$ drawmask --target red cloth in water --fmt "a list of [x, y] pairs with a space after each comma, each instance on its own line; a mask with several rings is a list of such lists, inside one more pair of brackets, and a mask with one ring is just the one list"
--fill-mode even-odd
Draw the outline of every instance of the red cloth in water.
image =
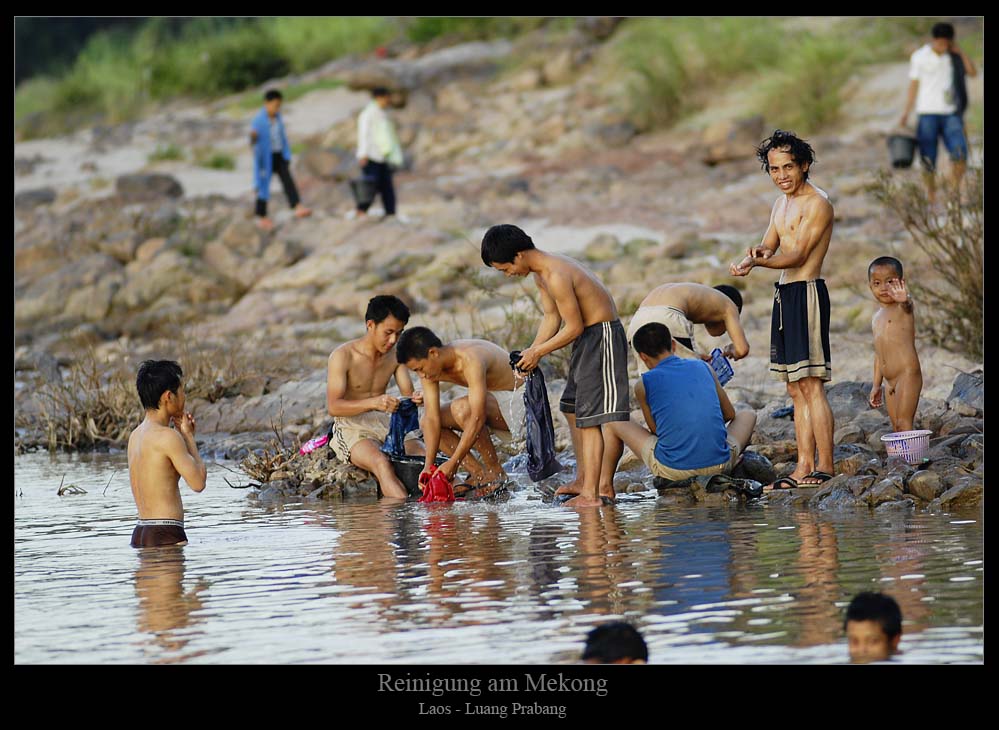
[[451, 502], [455, 501], [452, 481], [445, 476], [445, 474], [432, 465], [428, 476], [427, 472], [422, 473], [419, 478], [419, 482], [423, 489], [423, 494], [417, 501], [422, 503], [443, 502]]

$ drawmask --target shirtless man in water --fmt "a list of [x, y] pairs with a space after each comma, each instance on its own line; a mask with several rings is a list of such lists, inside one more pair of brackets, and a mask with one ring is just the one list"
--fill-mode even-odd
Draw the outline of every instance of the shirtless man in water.
[[599, 479], [604, 447], [601, 424], [613, 421], [628, 421], [630, 416], [627, 367], [628, 351], [626, 336], [613, 299], [604, 285], [587, 269], [571, 258], [538, 250], [529, 236], [516, 225], [503, 224], [490, 227], [480, 244], [483, 262], [509, 276], [533, 276], [539, 291], [544, 316], [532, 345], [523, 351], [517, 367], [524, 371], [534, 370], [543, 356], [573, 343], [569, 374], [559, 406], [568, 423], [577, 460], [577, 474], [573, 481], [560, 487], [555, 493], [579, 495], [565, 502], [570, 507], [596, 506], [614, 501], [613, 491], [599, 492]]
[[770, 222], [761, 244], [748, 250], [744, 260], [729, 266], [733, 276], [747, 276], [754, 267], [782, 270], [780, 282], [776, 283], [771, 328], [770, 375], [785, 382], [793, 402], [798, 461], [792, 474], [774, 482], [769, 488], [788, 488], [819, 485], [833, 477], [833, 415], [825, 395], [824, 382], [831, 380], [829, 333], [830, 305], [828, 291], [821, 276], [821, 267], [830, 243], [833, 226], [833, 209], [826, 193], [806, 180], [815, 155], [810, 145], [789, 132], [777, 130], [756, 149], [764, 169], [782, 193], [773, 206]]
[[[397, 346], [397, 355], [400, 361], [420, 376], [424, 394], [425, 414], [421, 422], [427, 453], [424, 472], [428, 474], [434, 462], [430, 455], [436, 454], [442, 427], [461, 430], [461, 441], [446, 450], [451, 458], [438, 468], [450, 479], [474, 446], [478, 452], [484, 468], [482, 474], [471, 477], [470, 482], [476, 486], [493, 482], [503, 482], [506, 478], [490, 436], [490, 429], [508, 434], [516, 440], [522, 436], [525, 411], [523, 389], [518, 389], [508, 352], [494, 343], [479, 339], [456, 340], [444, 345], [437, 335], [426, 327], [415, 327], [403, 333]], [[468, 387], [468, 394], [454, 400], [441, 409], [439, 385], [442, 381]]]
[[[349, 463], [371, 472], [376, 477], [384, 497], [405, 500], [407, 492], [381, 447], [388, 434], [391, 414], [399, 408], [400, 399], [385, 393], [393, 375], [401, 393], [417, 404], [422, 403], [422, 394], [414, 392], [412, 381], [406, 367], [398, 362], [394, 348], [408, 321], [410, 314], [408, 307], [395, 296], [379, 295], [369, 301], [365, 316], [366, 334], [360, 338], [343, 343], [332, 352], [328, 360], [327, 387], [327, 407], [329, 415], [333, 416], [329, 446], [342, 463]], [[416, 434], [410, 433], [405, 441], [406, 453], [422, 454]]]
[[[911, 431], [922, 387], [921, 367], [915, 345], [913, 303], [905, 284], [901, 262], [892, 257], [884, 256], [876, 259], [869, 265], [869, 286], [880, 306], [872, 319], [875, 352], [873, 384], [869, 399], [870, 407], [877, 408], [885, 403], [894, 432]], [[882, 391], [882, 382], [888, 386]]]
[[[703, 324], [711, 337], [719, 337], [728, 332], [732, 342], [724, 348], [723, 353], [727, 358], [739, 360], [749, 354], [749, 345], [739, 319], [742, 309], [742, 298], [738, 289], [729, 285], [719, 285], [712, 288], [698, 283], [668, 283], [656, 287], [645, 297], [632, 317], [627, 332], [628, 342], [633, 341], [634, 336], [641, 327], [652, 322], [658, 322], [670, 329], [674, 339], [680, 346], [674, 354], [683, 357], [700, 357], [705, 360], [710, 360], [709, 355], [698, 355], [694, 349], [692, 324]], [[638, 358], [639, 374], [646, 371], [644, 363]]]
[[178, 485], [181, 475], [194, 492], [204, 491], [206, 484], [206, 467], [199, 454], [195, 441], [195, 419], [184, 410], [186, 398], [181, 379], [183, 369], [174, 361], [149, 361], [140, 364], [136, 384], [140, 400], [145, 409], [145, 418], [129, 437], [127, 453], [131, 489], [138, 511], [139, 519], [131, 538], [132, 547], [153, 547], [187, 544], [187, 537], [184, 528], [184, 511]]

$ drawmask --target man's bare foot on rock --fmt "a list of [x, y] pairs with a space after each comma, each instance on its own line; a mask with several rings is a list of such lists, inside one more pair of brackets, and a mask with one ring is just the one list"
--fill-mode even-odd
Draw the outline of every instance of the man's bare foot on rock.
[[565, 494], [576, 495], [580, 494], [582, 488], [577, 479], [560, 486], [556, 489], [554, 493], [556, 496]]
[[592, 507], [599, 507], [604, 506], [605, 502], [602, 498], [598, 498], [594, 499], [580, 494], [564, 503], [564, 506], [575, 508]]
[[301, 205], [297, 205], [294, 210], [294, 215], [299, 218], [309, 217], [312, 213], [311, 209], [305, 207]]

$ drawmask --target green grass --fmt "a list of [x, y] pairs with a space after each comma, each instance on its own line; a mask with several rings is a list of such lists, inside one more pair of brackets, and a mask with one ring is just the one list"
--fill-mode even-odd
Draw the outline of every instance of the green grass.
[[195, 151], [195, 163], [199, 166], [212, 169], [225, 170], [234, 170], [236, 167], [235, 159], [230, 155], [211, 149], [200, 149]]
[[158, 146], [155, 151], [148, 156], [149, 162], [172, 160], [182, 160], [184, 156], [183, 150], [177, 145], [170, 143], [171, 144]]

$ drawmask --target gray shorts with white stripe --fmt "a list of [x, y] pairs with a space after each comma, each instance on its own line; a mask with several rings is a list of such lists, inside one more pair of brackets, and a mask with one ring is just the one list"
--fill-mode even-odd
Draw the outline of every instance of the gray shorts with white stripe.
[[628, 354], [626, 333], [619, 319], [612, 322], [600, 322], [586, 327], [574, 343], [566, 387], [560, 399], [560, 410], [564, 413], [574, 413], [576, 417], [576, 426], [580, 428], [594, 427], [606, 422], [630, 420], [630, 409], [627, 365]]

